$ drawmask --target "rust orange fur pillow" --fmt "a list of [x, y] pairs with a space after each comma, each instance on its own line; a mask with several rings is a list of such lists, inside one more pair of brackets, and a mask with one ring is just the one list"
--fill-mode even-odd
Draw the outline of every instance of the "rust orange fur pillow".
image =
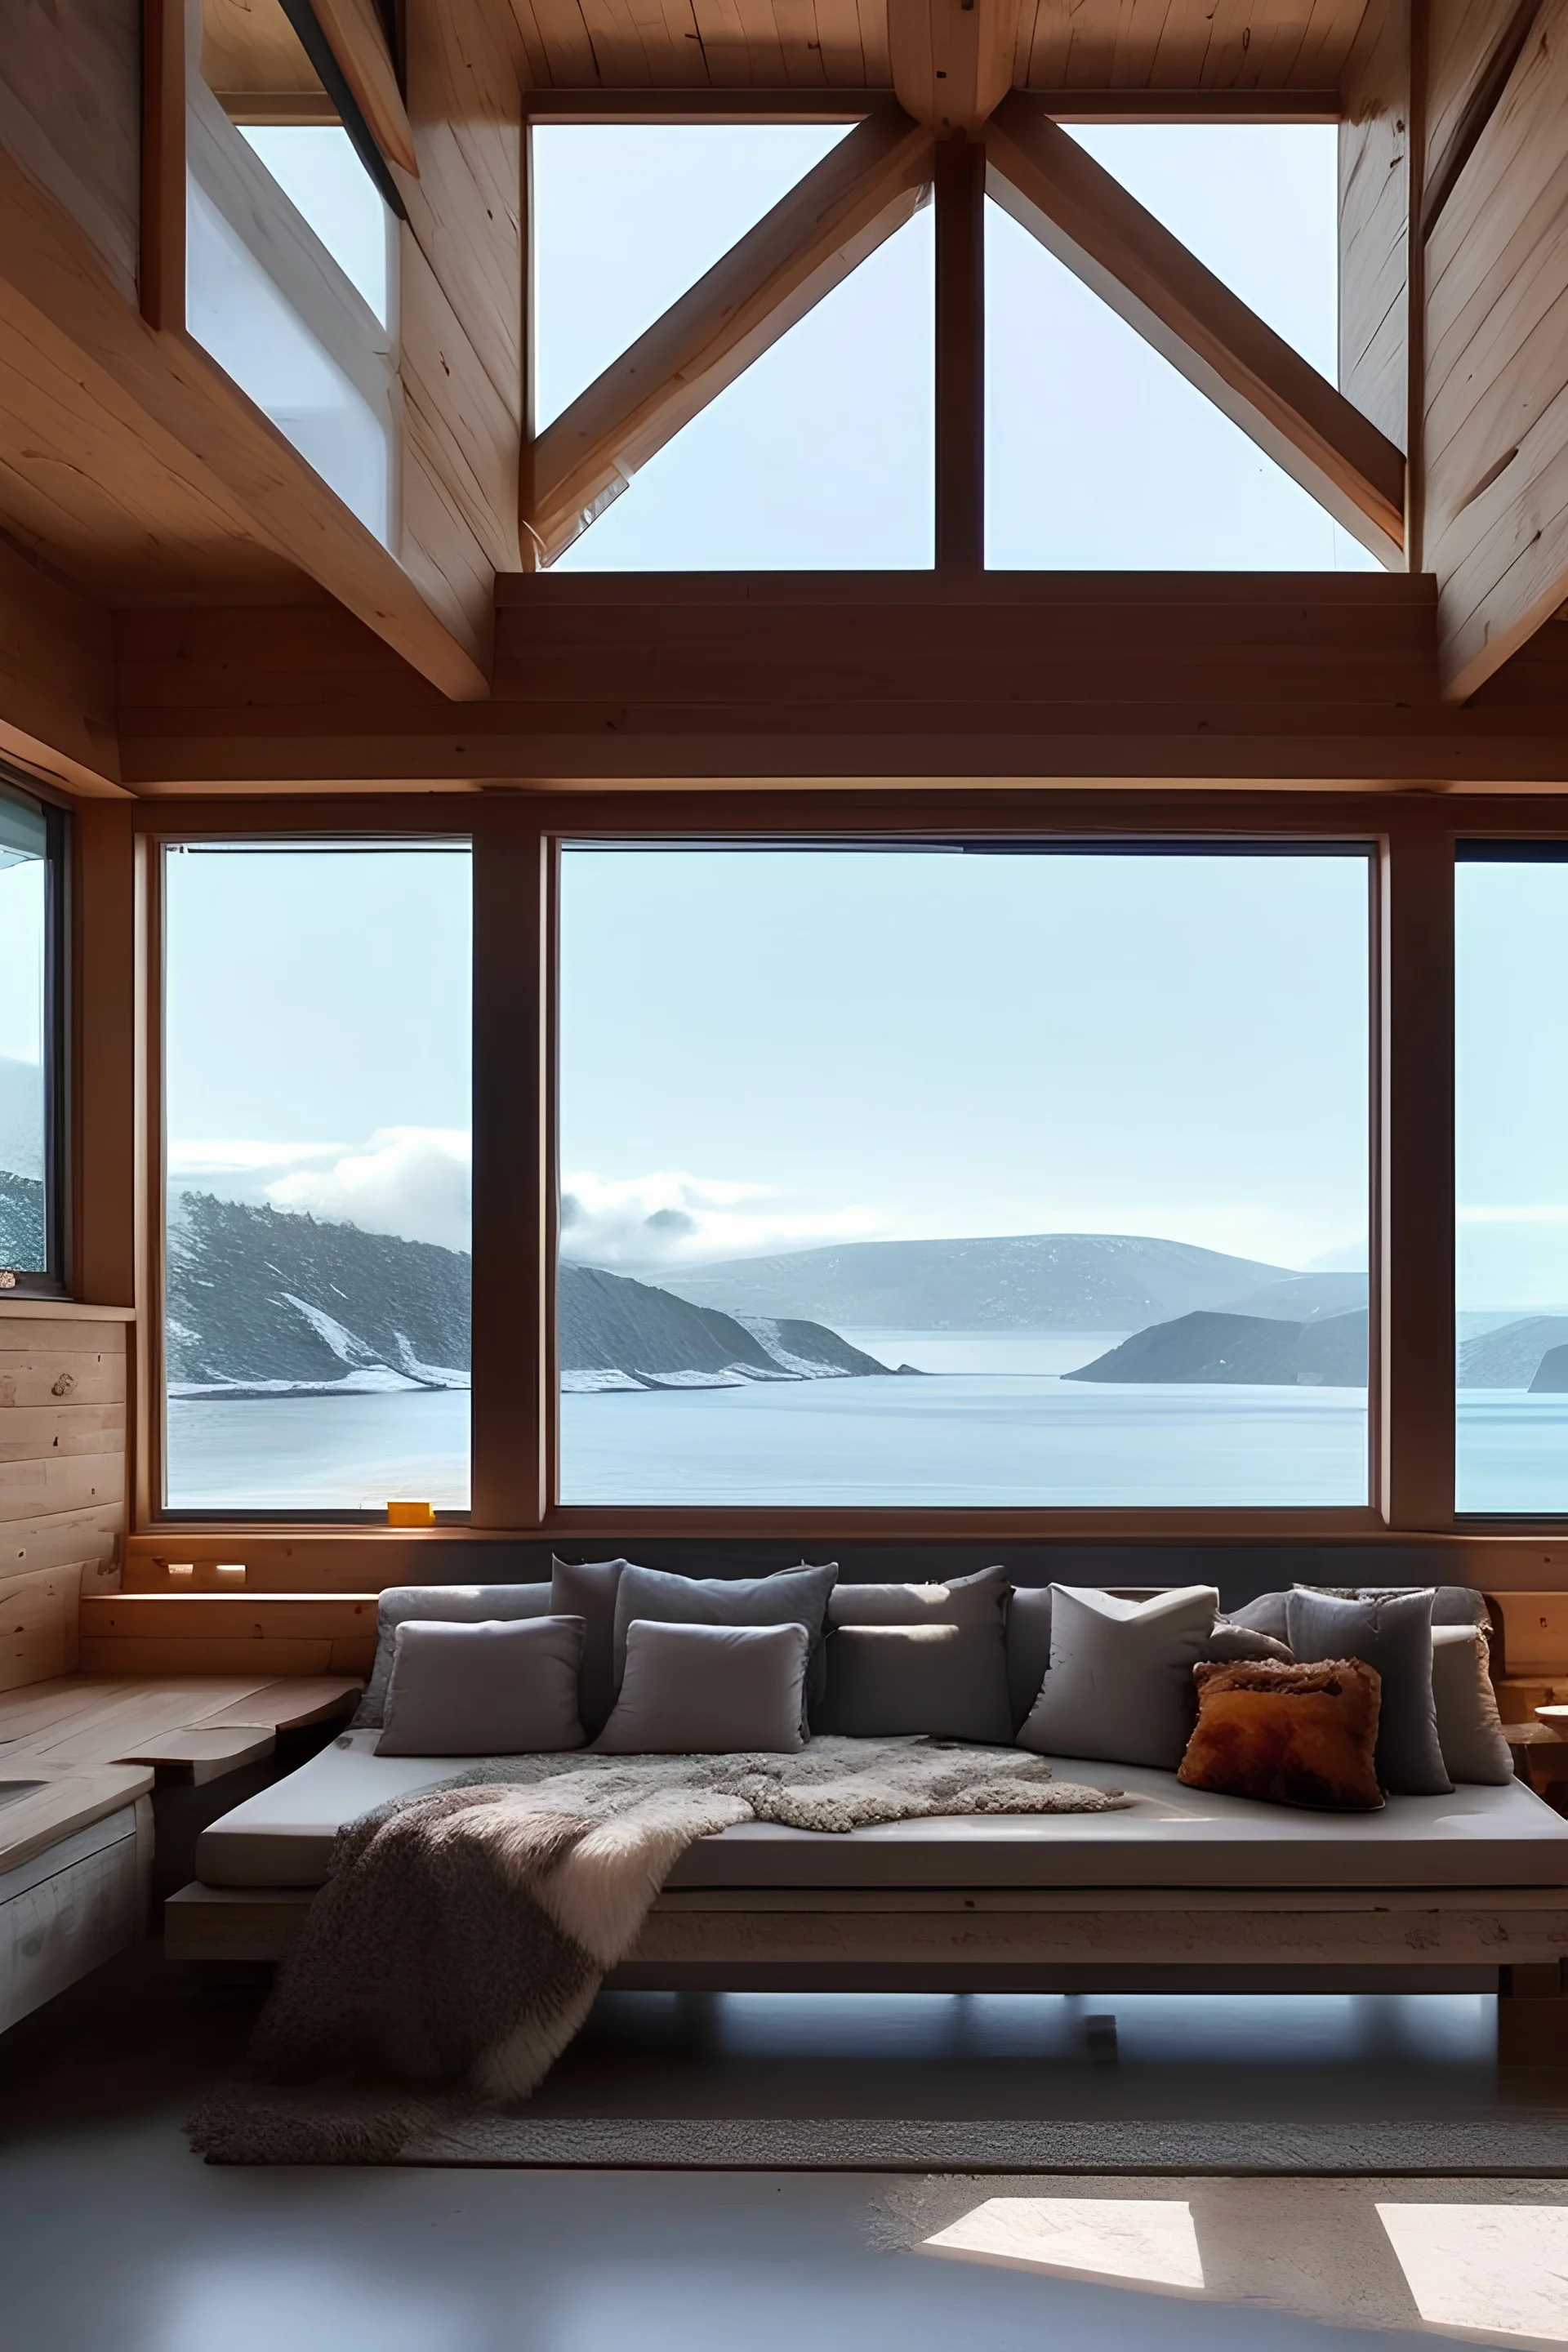
[[1218, 1793], [1289, 1805], [1342, 1811], [1375, 1811], [1384, 1801], [1373, 1764], [1382, 1683], [1377, 1671], [1356, 1659], [1302, 1664], [1273, 1663], [1201, 1664], [1194, 1668], [1200, 1714], [1177, 1774], [1184, 1784]]

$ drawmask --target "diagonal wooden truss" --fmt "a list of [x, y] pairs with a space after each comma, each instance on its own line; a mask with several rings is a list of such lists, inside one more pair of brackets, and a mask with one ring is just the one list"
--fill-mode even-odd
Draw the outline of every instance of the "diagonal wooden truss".
[[1404, 560], [1405, 455], [1047, 117], [1039, 100], [1012, 89], [1020, 0], [890, 0], [889, 36], [897, 108], [865, 120], [531, 443], [521, 488], [523, 532], [537, 565], [549, 566], [599, 516], [647, 460], [935, 194], [937, 208], [937, 562], [971, 569], [983, 562], [983, 318], [980, 210], [988, 193], [1386, 564]]

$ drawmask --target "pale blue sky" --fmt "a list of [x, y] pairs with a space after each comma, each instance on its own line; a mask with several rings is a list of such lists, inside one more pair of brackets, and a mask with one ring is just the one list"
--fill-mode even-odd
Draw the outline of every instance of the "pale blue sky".
[[1458, 879], [1457, 984], [1458, 1168], [1459, 1214], [1459, 1305], [1473, 1309], [1500, 1306], [1568, 1307], [1568, 864], [1461, 864]]
[[[568, 851], [563, 894], [562, 1168], [585, 1213], [571, 1242], [579, 1255], [646, 1263], [672, 1243], [677, 1255], [746, 1254], [837, 1239], [1084, 1230], [1151, 1233], [1293, 1265], [1366, 1242], [1368, 866], [1363, 858]], [[670, 1208], [694, 1225], [685, 1238], [644, 1220]]]

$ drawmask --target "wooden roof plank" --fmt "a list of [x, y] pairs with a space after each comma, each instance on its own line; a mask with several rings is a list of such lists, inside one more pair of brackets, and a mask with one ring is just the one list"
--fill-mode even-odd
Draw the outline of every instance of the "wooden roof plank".
[[592, 88], [604, 79], [592, 39], [578, 0], [532, 0], [534, 21], [549, 63], [550, 79], [554, 86], [567, 88]]

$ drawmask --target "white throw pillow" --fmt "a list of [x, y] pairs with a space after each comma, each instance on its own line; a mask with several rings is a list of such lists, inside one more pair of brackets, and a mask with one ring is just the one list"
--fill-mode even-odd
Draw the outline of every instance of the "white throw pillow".
[[1432, 1684], [1438, 1736], [1444, 1764], [1452, 1781], [1485, 1785], [1505, 1785], [1515, 1777], [1511, 1753], [1504, 1737], [1489, 1670], [1489, 1650], [1484, 1632], [1467, 1626], [1434, 1626], [1432, 1636]]
[[1017, 1744], [1036, 1752], [1176, 1769], [1184, 1753], [1197, 1712], [1192, 1667], [1207, 1655], [1217, 1612], [1217, 1590], [1205, 1586], [1185, 1587], [1136, 1602], [1098, 1590], [1052, 1585], [1050, 1664], [1035, 1705], [1017, 1737]]
[[594, 1748], [606, 1754], [798, 1752], [805, 1744], [803, 1729], [804, 1690], [811, 1643], [808, 1629], [797, 1622], [745, 1626], [635, 1620], [626, 1627], [625, 1667], [618, 1700]]

